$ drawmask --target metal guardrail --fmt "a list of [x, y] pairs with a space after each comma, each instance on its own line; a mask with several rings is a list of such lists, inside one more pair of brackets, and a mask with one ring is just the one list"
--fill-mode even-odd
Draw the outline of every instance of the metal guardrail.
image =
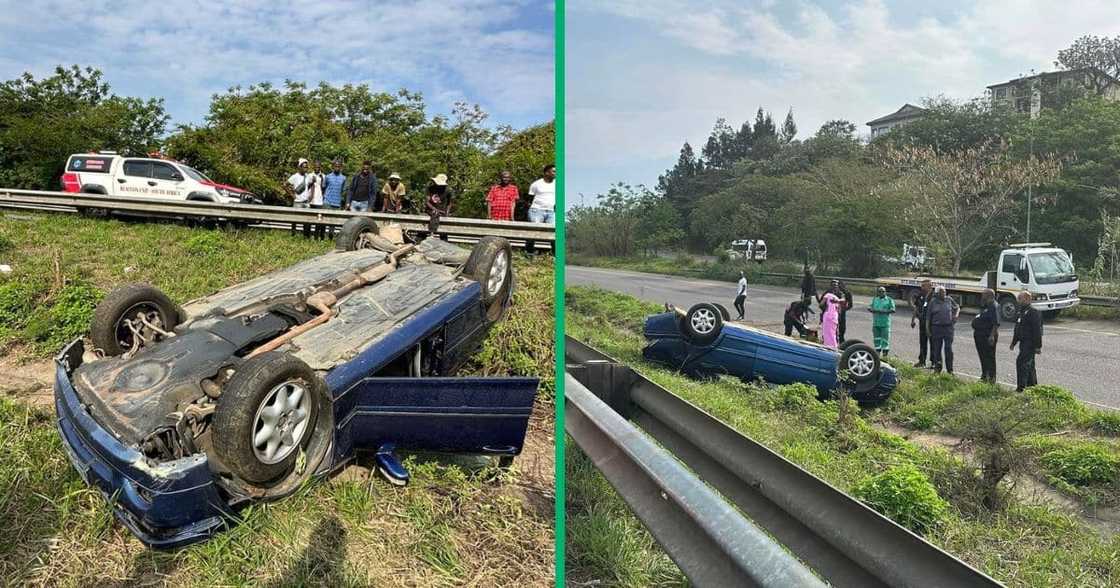
[[[572, 337], [566, 337], [566, 430], [603, 473], [689, 579], [698, 585], [799, 585], [806, 578], [777, 579], [770, 575], [774, 546], [760, 542], [749, 548], [725, 535], [724, 531], [734, 528], [744, 534], [759, 526], [804, 564], [791, 568], [800, 573], [804, 565], [834, 586], [950, 587], [1001, 586], [998, 582], [875, 511], [622, 364]], [[730, 582], [705, 574], [719, 570], [741, 573], [742, 577]], [[674, 469], [659, 464], [664, 458], [688, 466]], [[749, 516], [747, 532], [743, 523], [725, 512]], [[697, 486], [714, 488], [720, 494], [696, 492]]]
[[[1094, 296], [1079, 294], [1078, 297], [1080, 304], [1087, 306], [1107, 308], [1120, 308], [1120, 298], [1115, 298], [1099, 296]], [[866, 278], [858, 278], [838, 276], [816, 276], [816, 278], [823, 280], [830, 281], [834, 279], [843, 281], [852, 284], [874, 286], [880, 285], [876, 279]], [[795, 280], [800, 280], [803, 274], [797, 274], [770, 272], [760, 272], [759, 275], [771, 277], [785, 278]]]
[[[238, 220], [254, 223], [309, 224], [331, 226], [340, 226], [354, 216], [367, 216], [375, 220], [398, 223], [405, 231], [427, 231], [428, 217], [410, 214], [364, 213], [326, 209], [297, 209], [289, 207], [242, 204], [226, 204], [202, 201], [172, 201], [161, 199], [112, 196], [79, 193], [0, 189], [0, 207], [48, 211], [61, 211], [62, 207], [96, 209], [164, 218], [173, 217]], [[439, 234], [451, 237], [463, 237], [475, 240], [484, 236], [504, 237], [520, 245], [527, 241], [550, 245], [555, 243], [555, 225], [514, 221], [498, 221], [461, 217], [445, 217], [440, 220]]]

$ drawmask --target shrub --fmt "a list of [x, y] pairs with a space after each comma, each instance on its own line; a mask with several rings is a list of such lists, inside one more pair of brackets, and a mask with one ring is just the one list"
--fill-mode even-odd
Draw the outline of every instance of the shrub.
[[1070, 392], [1060, 387], [1049, 385], [1036, 385], [1025, 390], [1026, 397], [1036, 406], [1036, 415], [1035, 423], [1041, 430], [1054, 431], [1069, 427], [1083, 422], [1086, 417], [1086, 409]]
[[778, 386], [775, 391], [777, 395], [777, 405], [782, 408], [799, 410], [813, 405], [817, 403], [818, 392], [816, 388], [810, 385], [803, 383], [796, 383]]
[[927, 476], [910, 463], [893, 467], [879, 474], [865, 479], [853, 488], [853, 494], [876, 510], [900, 524], [918, 533], [934, 528], [942, 521], [949, 506], [939, 495]]
[[188, 254], [196, 256], [206, 256], [218, 254], [222, 251], [223, 243], [223, 239], [221, 233], [214, 231], [205, 231], [196, 234], [187, 239], [184, 243], [184, 248]]
[[1115, 436], [1120, 436], [1120, 413], [1114, 412], [1097, 411], [1090, 417], [1089, 426], [1093, 431], [1106, 435]]
[[1116, 481], [1120, 472], [1120, 457], [1108, 449], [1097, 444], [1084, 444], [1077, 446], [1059, 449], [1046, 453], [1042, 458], [1043, 465], [1052, 476], [1075, 486], [1085, 486], [1097, 483], [1104, 483]]

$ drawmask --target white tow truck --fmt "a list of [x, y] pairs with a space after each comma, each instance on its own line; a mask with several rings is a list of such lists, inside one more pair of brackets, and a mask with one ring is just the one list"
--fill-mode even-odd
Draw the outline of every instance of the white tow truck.
[[1078, 292], [1079, 282], [1069, 253], [1048, 243], [1020, 243], [1011, 245], [1000, 253], [996, 268], [978, 279], [928, 276], [886, 277], [875, 280], [884, 287], [893, 297], [910, 301], [919, 290], [923, 280], [930, 280], [933, 286], [944, 286], [948, 294], [956, 297], [962, 306], [978, 307], [982, 291], [987, 288], [994, 290], [1002, 319], [1010, 321], [1017, 316], [1016, 297], [1019, 292], [1026, 291], [1032, 295], [1032, 306], [1048, 316], [1055, 316], [1062, 310], [1079, 304]]
[[765, 241], [761, 239], [741, 239], [739, 240], [733, 240], [726, 252], [729, 258], [733, 260], [753, 260], [761, 262], [767, 259], [767, 247]]

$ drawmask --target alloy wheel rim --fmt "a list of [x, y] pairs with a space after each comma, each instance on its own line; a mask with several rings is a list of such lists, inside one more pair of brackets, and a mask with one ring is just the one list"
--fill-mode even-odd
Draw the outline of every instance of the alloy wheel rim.
[[252, 443], [255, 456], [261, 463], [274, 464], [286, 459], [301, 443], [306, 433], [310, 411], [310, 394], [302, 381], [286, 381], [272, 388], [258, 408], [253, 421]]
[[868, 376], [873, 372], [874, 366], [874, 360], [869, 351], [859, 350], [851, 354], [848, 360], [848, 371], [858, 377], [864, 377]]
[[487, 290], [490, 296], [497, 295], [504, 285], [509, 265], [509, 260], [505, 249], [498, 251], [490, 268], [487, 285]]
[[691, 324], [694, 330], [700, 334], [707, 334], [714, 330], [715, 324], [715, 316], [713, 312], [706, 308], [701, 308], [694, 312], [691, 320]]

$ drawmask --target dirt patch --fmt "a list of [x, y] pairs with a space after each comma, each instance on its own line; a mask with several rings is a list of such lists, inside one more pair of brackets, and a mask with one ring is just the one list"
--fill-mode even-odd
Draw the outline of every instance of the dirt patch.
[[5, 353], [0, 359], [0, 396], [6, 397], [38, 407], [53, 407], [53, 385], [54, 365], [51, 360], [31, 359], [17, 350]]
[[[1015, 477], [1012, 481], [1012, 491], [1015, 497], [1027, 503], [1048, 505], [1078, 518], [1088, 526], [1107, 538], [1120, 534], [1120, 507], [1087, 506], [1067, 495], [1060, 492], [1038, 477], [1026, 475]], [[972, 453], [961, 448], [961, 438], [950, 435], [930, 432], [910, 430], [890, 422], [878, 422], [876, 426], [886, 431], [899, 436], [914, 444], [928, 448], [941, 448], [946, 449], [962, 457], [970, 463], [974, 462]]]
[[504, 491], [516, 494], [541, 518], [550, 518], [554, 516], [555, 504], [555, 421], [552, 414], [543, 414], [544, 411], [551, 410], [551, 406], [542, 404], [537, 407], [531, 419], [522, 453], [515, 459], [515, 465], [522, 474], [516, 485], [508, 487]]

